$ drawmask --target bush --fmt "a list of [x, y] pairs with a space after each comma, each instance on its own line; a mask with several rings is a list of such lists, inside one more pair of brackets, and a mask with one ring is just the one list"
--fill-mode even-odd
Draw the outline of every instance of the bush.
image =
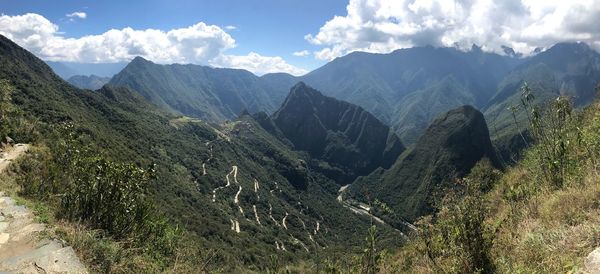
[[92, 229], [99, 229], [107, 236], [120, 242], [124, 248], [141, 248], [143, 254], [154, 258], [156, 264], [165, 266], [176, 257], [182, 232], [156, 211], [147, 198], [146, 193], [148, 185], [155, 179], [154, 165], [144, 169], [130, 163], [117, 163], [109, 160], [100, 153], [91, 148], [75, 130], [72, 125], [65, 125], [57, 130], [57, 137], [49, 149], [35, 149], [31, 156], [24, 159], [20, 164], [21, 174], [17, 181], [21, 187], [22, 194], [54, 204], [58, 217], [75, 223], [81, 223]]
[[574, 151], [574, 146], [579, 143], [579, 139], [580, 135], [578, 130], [573, 127], [577, 124], [577, 117], [574, 113], [572, 104], [568, 97], [560, 96], [553, 101], [542, 105], [534, 105], [534, 96], [532, 91], [526, 82], [521, 89], [521, 105], [526, 113], [529, 124], [529, 130], [535, 142], [535, 146], [532, 152], [538, 162], [538, 165], [545, 180], [555, 187], [559, 188], [564, 186], [568, 173], [573, 167], [574, 162], [570, 153]]
[[452, 273], [492, 273], [496, 269], [490, 256], [494, 237], [493, 228], [485, 222], [490, 211], [487, 201], [483, 195], [483, 190], [487, 189], [497, 181], [499, 172], [491, 167], [488, 161], [484, 160], [476, 165], [469, 176], [459, 181], [459, 187], [446, 195], [438, 212], [432, 216], [426, 217], [419, 221], [419, 230], [418, 241], [422, 242], [421, 252], [429, 259], [430, 266], [435, 272]]

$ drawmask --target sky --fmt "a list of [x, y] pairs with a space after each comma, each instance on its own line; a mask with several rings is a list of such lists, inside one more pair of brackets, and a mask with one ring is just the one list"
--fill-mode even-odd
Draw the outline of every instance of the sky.
[[586, 42], [596, 50], [600, 50], [600, 0], [378, 0], [232, 0], [206, 1], [202, 0], [138, 1], [80, 1], [0, 0], [0, 33], [45, 60], [87, 63], [127, 62], [137, 55], [158, 63], [189, 63], [214, 66], [246, 69], [258, 75], [274, 72], [285, 72], [297, 75], [302, 75], [340, 56], [356, 51], [387, 53], [400, 48], [429, 45], [467, 50], [474, 44], [480, 45], [484, 51], [503, 53], [502, 46], [507, 46], [527, 56], [537, 48], [547, 48], [558, 42]]

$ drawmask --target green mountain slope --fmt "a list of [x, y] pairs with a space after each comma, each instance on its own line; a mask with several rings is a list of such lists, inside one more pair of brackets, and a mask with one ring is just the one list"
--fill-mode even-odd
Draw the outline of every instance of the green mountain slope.
[[[482, 114], [471, 106], [465, 106], [452, 110], [440, 116], [428, 127], [426, 131], [416, 144], [400, 156], [389, 170], [379, 169], [367, 176], [358, 178], [349, 188], [350, 194], [359, 200], [364, 201], [371, 199], [377, 199], [391, 207], [397, 217], [412, 221], [418, 217], [431, 212], [434, 192], [440, 190], [444, 187], [452, 185], [455, 178], [461, 178], [466, 175], [475, 164], [482, 158], [488, 158], [497, 165], [498, 161], [490, 140], [486, 123]], [[368, 197], [364, 194], [368, 192]]]
[[270, 117], [261, 116], [263, 127], [278, 136], [282, 137], [290, 142], [295, 150], [305, 151], [317, 161], [313, 166], [341, 184], [346, 184], [354, 180], [357, 176], [366, 175], [378, 167], [388, 168], [405, 149], [398, 137], [391, 129], [361, 107], [329, 97], [323, 95], [318, 91], [301, 82], [294, 86], [279, 110]]
[[320, 90], [327, 95], [359, 105], [395, 129], [405, 143], [412, 144], [423, 132], [429, 123], [439, 114], [462, 105], [469, 104], [480, 108], [485, 106], [489, 97], [495, 93], [497, 84], [519, 60], [483, 52], [475, 46], [471, 52], [463, 52], [450, 48], [419, 47], [399, 50], [386, 54], [373, 54], [356, 52], [337, 59], [302, 77], [302, 80]]
[[[487, 120], [494, 136], [501, 144], [509, 141], [516, 131], [512, 112], [506, 109], [512, 106], [519, 107], [521, 103], [521, 95], [520, 88], [526, 81], [534, 92], [535, 104], [554, 99], [560, 95], [568, 96], [572, 98], [576, 106], [580, 107], [591, 103], [595, 97], [595, 88], [600, 80], [600, 54], [596, 52], [583, 43], [561, 43], [531, 58], [516, 68], [499, 83], [497, 92], [490, 100], [484, 111]], [[521, 109], [517, 114], [517, 120], [522, 128], [519, 130], [524, 130], [526, 115]]]
[[236, 118], [244, 109], [251, 112], [266, 111], [271, 112], [275, 110], [285, 95], [282, 91], [272, 89], [270, 85], [261, 82], [260, 78], [245, 70], [225, 69], [194, 65], [163, 65], [155, 64], [138, 56], [119, 73], [113, 77], [109, 84], [115, 86], [126, 87], [136, 91], [151, 102], [173, 112], [213, 122], [219, 122]]
[[[55, 75], [46, 64], [4, 37], [0, 37], [0, 79], [6, 79], [17, 89], [12, 100], [27, 119], [36, 121], [42, 135], [42, 141], [49, 138], [54, 125], [69, 122], [75, 125], [79, 134], [88, 136], [92, 144], [100, 149], [112, 160], [133, 162], [141, 166], [157, 163], [157, 179], [147, 191], [154, 204], [174, 223], [180, 225], [195, 236], [191, 240], [200, 247], [216, 251], [210, 264], [229, 272], [242, 269], [260, 270], [269, 264], [269, 256], [275, 254], [284, 261], [312, 257], [313, 251], [332, 252], [339, 249], [353, 252], [352, 247], [363, 240], [361, 234], [368, 226], [369, 220], [353, 214], [335, 201], [337, 185], [318, 172], [306, 168], [304, 156], [293, 151], [264, 130], [249, 115], [217, 127], [200, 120], [170, 114], [149, 103], [139, 95], [126, 89], [107, 86], [97, 91], [82, 90], [75, 88]], [[384, 229], [392, 242], [399, 239], [392, 231]], [[27, 136], [14, 136], [17, 141]]]

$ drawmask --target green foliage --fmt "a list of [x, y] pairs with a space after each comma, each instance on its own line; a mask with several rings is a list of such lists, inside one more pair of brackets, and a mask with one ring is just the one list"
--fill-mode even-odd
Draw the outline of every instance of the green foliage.
[[84, 89], [96, 90], [99, 89], [106, 84], [111, 80], [111, 77], [102, 77], [95, 75], [86, 76], [82, 75], [75, 75], [71, 77], [66, 81], [79, 88]]
[[9, 119], [14, 112], [14, 107], [12, 101], [12, 95], [15, 89], [7, 80], [3, 79], [0, 82], [0, 143], [4, 142], [6, 136], [8, 136], [11, 130], [10, 125], [10, 121]]
[[367, 236], [365, 240], [366, 242], [366, 246], [363, 251], [362, 266], [361, 265], [362, 270], [361, 272], [365, 274], [373, 274], [378, 273], [379, 269], [378, 270], [381, 256], [377, 246], [377, 228], [374, 224], [368, 230]]
[[164, 217], [160, 215], [147, 198], [148, 185], [155, 177], [154, 167], [144, 170], [131, 163], [119, 163], [108, 160], [90, 147], [71, 125], [67, 124], [57, 131], [59, 136], [49, 151], [42, 152], [37, 160], [27, 160], [21, 164], [22, 174], [17, 180], [24, 195], [43, 200], [55, 205], [57, 209], [56, 213], [58, 217], [76, 223], [80, 222], [93, 229], [100, 229], [113, 239], [126, 243], [125, 248], [142, 248], [144, 254], [154, 257], [163, 266], [170, 264], [176, 253], [182, 234], [180, 230]]
[[[130, 90], [107, 87], [94, 91], [76, 89], [59, 78], [40, 60], [0, 35], [0, 78], [7, 78], [17, 89], [12, 100], [21, 112], [23, 120], [40, 132], [39, 149], [29, 154], [18, 171], [25, 196], [55, 207], [61, 222], [83, 226], [81, 235], [101, 226], [94, 224], [95, 219], [113, 218], [101, 227], [115, 227], [114, 234], [104, 229], [94, 230], [94, 237], [69, 237], [87, 244], [72, 244], [91, 264], [120, 268], [126, 261], [131, 272], [158, 272], [172, 266], [182, 272], [190, 266], [203, 265], [202, 270], [219, 272], [262, 271], [267, 264], [269, 256], [277, 251], [282, 265], [318, 257], [313, 250], [319, 250], [319, 255], [360, 253], [361, 235], [352, 232], [369, 227], [368, 219], [352, 214], [335, 200], [338, 186], [320, 173], [306, 168], [307, 155], [295, 152], [264, 130], [249, 115], [224, 125], [214, 125], [198, 119], [180, 118], [160, 110]], [[103, 207], [94, 205], [101, 199], [77, 194], [90, 191], [115, 196], [122, 195], [123, 191], [107, 191], [106, 184], [117, 178], [130, 178], [127, 172], [148, 166], [155, 162], [157, 179], [145, 182], [141, 208], [146, 201], [157, 208], [158, 219], [150, 218], [144, 225], [146, 230], [159, 231], [149, 236], [137, 228], [126, 236], [118, 236], [119, 231], [131, 230], [121, 221], [131, 217], [109, 216]], [[239, 167], [238, 181], [244, 187], [239, 199], [247, 218], [240, 216], [237, 206], [231, 201], [236, 192], [232, 187], [218, 192], [216, 202], [211, 201], [211, 191], [222, 185], [233, 164]], [[78, 143], [66, 146], [68, 136], [54, 127], [66, 123], [77, 125], [73, 131]], [[74, 190], [70, 204], [80, 207], [72, 220], [61, 202], [67, 190]], [[396, 233], [385, 227], [381, 229], [382, 245], [391, 246], [400, 241]], [[289, 229], [284, 231], [268, 219], [269, 205], [278, 223], [289, 212]], [[299, 175], [309, 175], [302, 178], [307, 186], [306, 190], [295, 189], [289, 179]], [[230, 230], [230, 218], [239, 218], [242, 232], [238, 234]], [[170, 245], [177, 230], [183, 234], [175, 249]], [[275, 250], [274, 239], [286, 244], [287, 252]], [[262, 226], [253, 220], [251, 208], [256, 205]], [[308, 236], [315, 228], [317, 220], [321, 226], [320, 231], [312, 236], [314, 245]], [[260, 183], [259, 196], [252, 191], [254, 179]], [[89, 206], [98, 210], [91, 214], [79, 214]], [[300, 241], [310, 248], [310, 254], [294, 242]], [[81, 186], [74, 186], [76, 178], [87, 181]], [[15, 135], [17, 141], [30, 136], [25, 133]], [[172, 223], [169, 229], [162, 229], [164, 223]], [[94, 239], [108, 244], [90, 244]], [[99, 180], [91, 176], [97, 173], [103, 174]], [[209, 254], [209, 263], [204, 262], [204, 254]], [[81, 171], [91, 174], [68, 174]], [[131, 206], [124, 204], [120, 211]], [[204, 165], [208, 173], [203, 174]], [[160, 218], [163, 213], [168, 219]]]
[[529, 130], [536, 144], [534, 153], [545, 180], [555, 187], [560, 187], [564, 186], [568, 173], [572, 168], [573, 163], [570, 152], [574, 151], [574, 146], [578, 144], [580, 135], [578, 130], [572, 127], [576, 124], [577, 117], [573, 111], [573, 106], [568, 98], [560, 96], [553, 101], [540, 106], [534, 104], [534, 95], [530, 87], [525, 83], [521, 89], [521, 105], [526, 113], [529, 124]]
[[496, 182], [497, 176], [488, 174], [499, 174], [486, 160], [480, 162], [473, 168], [473, 172], [466, 178], [460, 181], [460, 190], [451, 191], [446, 196], [439, 211], [431, 217], [423, 218], [420, 222], [418, 241], [423, 242], [422, 254], [428, 258], [432, 268], [437, 272], [448, 273], [494, 273], [495, 267], [491, 255], [491, 250], [494, 238], [494, 232], [492, 227], [485, 221], [490, 211], [489, 206], [483, 195], [483, 190], [487, 189]]

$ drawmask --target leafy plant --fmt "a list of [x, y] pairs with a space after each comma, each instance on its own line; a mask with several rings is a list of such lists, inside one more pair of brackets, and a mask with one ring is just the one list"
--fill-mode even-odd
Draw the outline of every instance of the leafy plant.
[[[559, 96], [553, 101], [546, 104], [538, 105], [534, 104], [535, 97], [531, 88], [525, 83], [521, 88], [521, 105], [526, 114], [529, 125], [529, 130], [535, 142], [535, 151], [542, 173], [546, 180], [556, 187], [562, 187], [565, 183], [566, 176], [571, 164], [569, 152], [579, 136], [576, 131], [570, 129], [574, 123], [573, 107], [571, 102], [567, 97]], [[515, 117], [515, 124], [518, 128], [518, 125]], [[513, 108], [513, 117], [515, 112]]]
[[483, 191], [497, 180], [489, 175], [497, 173], [491, 166], [488, 161], [480, 161], [468, 177], [459, 181], [460, 187], [446, 195], [442, 206], [438, 212], [432, 216], [426, 217], [420, 220], [418, 240], [423, 242], [421, 252], [428, 258], [431, 268], [437, 272], [448, 273], [493, 273], [495, 268], [491, 255], [491, 250], [493, 242], [493, 229], [486, 222], [486, 217], [490, 212], [488, 204], [483, 195]]

